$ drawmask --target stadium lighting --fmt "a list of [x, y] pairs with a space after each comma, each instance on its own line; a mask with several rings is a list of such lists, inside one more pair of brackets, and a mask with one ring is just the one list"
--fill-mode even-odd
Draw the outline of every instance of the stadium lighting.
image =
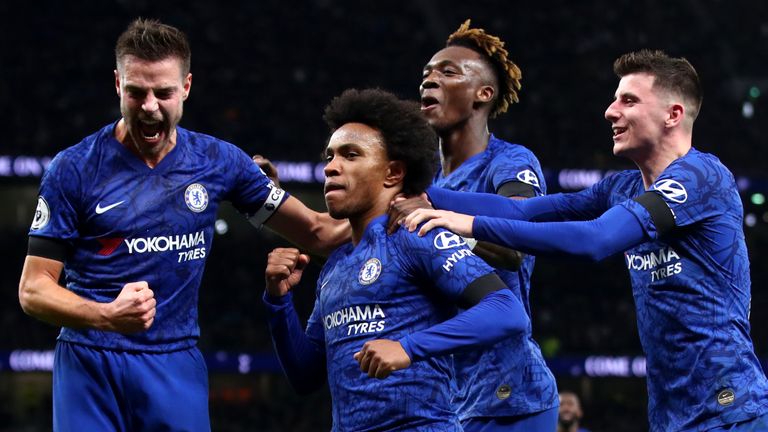
[[753, 227], [757, 224], [757, 219], [756, 215], [752, 213], [748, 213], [744, 218], [744, 222], [747, 227]]
[[747, 119], [751, 119], [754, 115], [754, 107], [751, 101], [745, 101], [742, 106], [742, 116]]
[[228, 231], [228, 224], [225, 220], [221, 219], [217, 219], [215, 223], [215, 230], [217, 234], [223, 235], [227, 233]]
[[763, 205], [765, 202], [765, 196], [761, 193], [755, 193], [751, 195], [751, 202], [755, 205]]

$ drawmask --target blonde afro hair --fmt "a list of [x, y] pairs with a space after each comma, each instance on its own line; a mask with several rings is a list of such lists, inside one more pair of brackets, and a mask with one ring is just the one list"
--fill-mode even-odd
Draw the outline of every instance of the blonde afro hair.
[[486, 33], [484, 29], [478, 28], [470, 28], [471, 19], [467, 19], [457, 30], [448, 37], [446, 46], [462, 46], [473, 50], [484, 56], [488, 62], [492, 65], [498, 81], [499, 89], [499, 94], [495, 101], [490, 114], [491, 119], [506, 112], [511, 104], [519, 102], [518, 92], [521, 88], [522, 73], [520, 69], [513, 61], [508, 58], [508, 52], [504, 47], [505, 43], [500, 38]]

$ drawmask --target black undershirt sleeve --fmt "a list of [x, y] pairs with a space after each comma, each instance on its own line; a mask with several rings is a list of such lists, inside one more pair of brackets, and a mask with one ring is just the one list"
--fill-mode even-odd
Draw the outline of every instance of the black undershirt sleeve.
[[529, 184], [517, 181], [511, 181], [501, 185], [498, 190], [496, 194], [507, 197], [520, 197], [531, 198], [536, 197], [536, 192], [533, 186], [529, 185]]
[[476, 279], [465, 288], [458, 301], [458, 305], [463, 309], [468, 309], [478, 303], [487, 295], [492, 292], [498, 291], [502, 289], [508, 289], [505, 284], [496, 273], [490, 273]]
[[28, 242], [28, 255], [41, 257], [63, 262], [64, 262], [67, 254], [67, 244], [63, 241], [44, 237], [30, 236]]
[[674, 215], [662, 197], [657, 193], [652, 191], [648, 191], [633, 199], [648, 211], [656, 227], [659, 237], [662, 237], [670, 232], [676, 227]]

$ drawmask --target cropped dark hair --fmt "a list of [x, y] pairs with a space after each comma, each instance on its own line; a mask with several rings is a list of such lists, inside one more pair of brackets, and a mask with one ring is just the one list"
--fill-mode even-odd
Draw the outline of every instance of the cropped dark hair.
[[118, 67], [125, 56], [131, 55], [144, 60], [153, 61], [158, 61], [173, 57], [178, 58], [181, 62], [182, 75], [189, 73], [191, 65], [191, 52], [187, 36], [180, 30], [172, 26], [164, 24], [157, 20], [138, 18], [132, 22], [124, 32], [119, 36], [115, 49], [116, 60]]
[[686, 108], [691, 121], [695, 120], [699, 112], [703, 99], [703, 93], [697, 72], [687, 59], [669, 57], [664, 51], [643, 49], [639, 51], [627, 53], [618, 58], [613, 65], [614, 72], [620, 77], [635, 73], [647, 73], [655, 76], [654, 87], [665, 91], [674, 93], [682, 97], [688, 106]]
[[507, 111], [510, 105], [519, 101], [518, 93], [521, 88], [522, 73], [520, 69], [509, 57], [508, 51], [504, 47], [505, 43], [498, 37], [486, 33], [484, 29], [478, 28], [469, 28], [471, 22], [468, 18], [456, 31], [449, 36], [446, 46], [461, 46], [479, 53], [491, 68], [497, 81], [498, 92], [489, 116], [493, 118]]
[[332, 100], [325, 110], [324, 119], [332, 132], [349, 123], [361, 123], [377, 130], [382, 136], [388, 159], [392, 161], [396, 160], [404, 163], [406, 169], [402, 191], [407, 194], [418, 194], [424, 191], [431, 183], [435, 172], [438, 138], [421, 113], [419, 103], [398, 99], [395, 95], [380, 89], [348, 89]]

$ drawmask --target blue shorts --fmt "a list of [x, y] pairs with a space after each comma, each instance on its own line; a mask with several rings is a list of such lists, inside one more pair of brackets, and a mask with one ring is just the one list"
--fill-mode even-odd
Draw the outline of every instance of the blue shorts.
[[709, 431], [711, 432], [759, 432], [768, 431], [768, 414], [764, 414], [759, 417], [742, 422], [716, 428]]
[[110, 351], [60, 341], [56, 344], [53, 374], [53, 430], [59, 432], [162, 430], [185, 431], [211, 431], [208, 409], [208, 385], [207, 368], [201, 353], [196, 347], [168, 353], [149, 353]]
[[557, 430], [557, 423], [559, 407], [558, 406], [536, 413], [517, 416], [505, 417], [488, 417], [470, 418], [462, 422], [463, 427], [465, 432], [552, 432]]

